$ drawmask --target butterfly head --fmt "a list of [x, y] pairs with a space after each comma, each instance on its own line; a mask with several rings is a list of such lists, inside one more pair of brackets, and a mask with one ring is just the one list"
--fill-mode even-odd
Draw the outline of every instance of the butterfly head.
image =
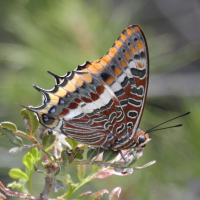
[[139, 128], [134, 136], [134, 139], [136, 143], [136, 147], [135, 145], [136, 148], [141, 147], [145, 147], [145, 146], [151, 139], [149, 135], [145, 132], [140, 129]]

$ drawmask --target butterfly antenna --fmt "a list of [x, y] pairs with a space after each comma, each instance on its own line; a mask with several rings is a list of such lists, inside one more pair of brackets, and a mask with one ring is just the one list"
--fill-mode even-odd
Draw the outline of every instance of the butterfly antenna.
[[164, 124], [174, 120], [178, 118], [182, 117], [191, 113], [189, 110], [188, 112], [187, 112], [176, 117], [166, 121], [152, 128], [145, 132], [148, 133], [153, 132], [153, 131], [165, 129], [169, 128], [178, 127], [182, 126], [182, 124], [180, 124], [173, 126], [162, 128], [158, 129], [154, 129]]
[[180, 124], [172, 126], [156, 129], [154, 129], [150, 131], [148, 131], [148, 133], [160, 130], [171, 128], [179, 127], [183, 126], [183, 124]]

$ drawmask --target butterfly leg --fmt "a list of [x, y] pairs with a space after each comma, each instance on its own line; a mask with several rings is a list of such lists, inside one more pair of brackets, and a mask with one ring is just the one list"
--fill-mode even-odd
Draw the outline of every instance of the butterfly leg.
[[90, 163], [91, 164], [93, 164], [95, 160], [96, 160], [100, 153], [100, 148], [102, 147], [98, 147], [97, 154], [94, 158]]
[[128, 161], [123, 154], [121, 150], [117, 151], [119, 152], [122, 158], [125, 162], [126, 164]]

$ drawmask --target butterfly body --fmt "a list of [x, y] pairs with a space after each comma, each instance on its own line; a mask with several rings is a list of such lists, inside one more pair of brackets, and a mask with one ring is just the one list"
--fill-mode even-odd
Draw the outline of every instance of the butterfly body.
[[46, 90], [33, 86], [42, 93], [44, 98], [42, 106], [32, 108], [28, 108], [36, 113], [41, 124], [49, 129], [55, 130], [66, 135], [68, 137], [81, 143], [94, 147], [101, 147], [105, 149], [120, 150], [125, 149], [136, 148], [144, 145], [150, 140], [149, 136], [138, 128], [142, 115], [146, 99], [148, 86], [149, 70], [148, 51], [145, 37], [141, 29], [136, 25], [132, 25], [123, 31], [118, 39], [105, 56], [100, 59], [93, 62], [88, 61], [82, 65], [78, 66], [74, 71], [68, 73], [64, 76], [58, 76], [50, 72], [49, 73], [55, 77], [56, 84], [52, 90]]

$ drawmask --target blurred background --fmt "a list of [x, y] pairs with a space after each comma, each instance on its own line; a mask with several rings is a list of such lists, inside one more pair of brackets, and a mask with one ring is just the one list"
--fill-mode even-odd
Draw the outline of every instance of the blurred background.
[[[118, 186], [123, 188], [120, 199], [133, 200], [151, 200], [160, 199], [165, 200], [169, 199], [178, 200], [196, 200], [200, 198], [200, 55], [200, 2], [196, 0], [150, 0], [109, 0], [94, 1], [90, 0], [59, 1], [49, 0], [42, 0], [38, 1], [32, 0], [0, 0], [0, 121], [10, 121], [18, 125], [18, 129], [25, 130], [20, 114], [21, 107], [17, 104], [37, 106], [41, 104], [41, 94], [31, 86], [35, 84], [46, 89], [52, 89], [55, 80], [45, 71], [51, 71], [59, 75], [63, 75], [88, 60], [93, 61], [103, 56], [113, 44], [123, 30], [131, 24], [137, 24], [143, 29], [149, 46], [150, 62], [150, 81], [147, 102], [140, 126], [145, 131], [162, 122], [190, 110], [191, 114], [168, 124], [172, 125], [183, 123], [183, 127], [159, 131], [151, 133], [152, 140], [145, 148], [143, 157], [136, 164], [142, 165], [152, 160], [158, 161], [152, 166], [136, 172], [129, 176], [123, 177], [112, 176], [106, 179], [92, 181], [77, 191], [75, 196], [89, 190], [94, 192], [104, 189], [111, 190]], [[0, 179], [5, 185], [12, 181], [7, 174], [12, 167], [25, 169], [22, 163], [23, 151], [14, 156], [8, 155], [8, 150], [14, 146], [4, 138], [0, 138]], [[44, 183], [44, 176], [36, 174], [34, 180], [36, 196], [40, 193]], [[109, 199], [105, 194], [103, 199]], [[69, 173], [74, 173], [73, 168]], [[52, 191], [52, 196], [57, 196]]]

